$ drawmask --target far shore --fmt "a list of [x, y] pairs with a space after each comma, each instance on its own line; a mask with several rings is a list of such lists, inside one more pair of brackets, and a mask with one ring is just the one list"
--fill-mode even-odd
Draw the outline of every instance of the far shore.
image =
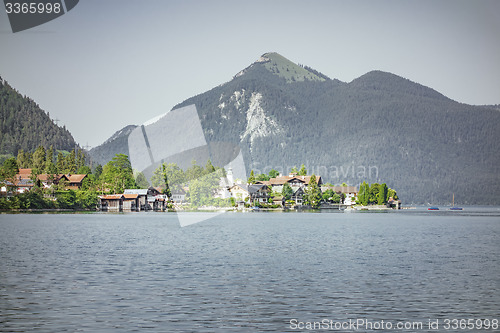
[[[188, 208], [181, 210], [171, 210], [163, 211], [170, 213], [175, 212], [179, 213], [190, 212], [190, 213], [197, 212], [203, 213], [204, 212], [250, 212], [254, 211], [265, 212], [324, 212], [332, 212], [336, 211], [340, 212], [347, 211], [397, 211], [396, 209], [376, 205], [372, 206], [354, 206], [343, 209], [322, 208], [318, 209], [314, 209], [310, 207], [302, 206], [299, 208], [294, 207], [264, 208], [248, 208], [226, 207], [208, 207]], [[0, 214], [11, 213], [94, 213], [92, 212], [101, 213], [137, 213], [134, 211], [128, 211], [128, 210], [117, 212], [103, 212], [98, 210], [82, 209], [16, 209], [14, 210], [0, 210]], [[416, 209], [416, 207], [402, 207], [401, 210]], [[147, 212], [157, 212], [162, 213], [161, 211], [148, 210]]]

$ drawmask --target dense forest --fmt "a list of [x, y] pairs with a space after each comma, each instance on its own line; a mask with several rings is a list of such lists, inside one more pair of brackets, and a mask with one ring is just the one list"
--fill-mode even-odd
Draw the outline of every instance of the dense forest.
[[16, 156], [20, 149], [29, 152], [33, 152], [37, 147], [41, 145], [47, 148], [51, 146], [58, 150], [64, 150], [69, 151], [77, 146], [74, 139], [65, 126], [61, 127], [54, 123], [49, 114], [44, 111], [31, 99], [22, 95], [13, 88], [4, 80], [0, 76], [0, 154]]
[[[393, 74], [379, 71], [372, 71], [348, 83], [332, 79], [306, 66], [296, 65], [280, 55], [271, 53], [265, 55], [239, 73], [230, 81], [178, 104], [174, 109], [195, 104], [207, 142], [230, 142], [240, 146], [248, 170], [267, 172], [273, 168], [286, 174], [297, 161], [305, 161], [307, 169], [329, 182], [337, 184], [344, 182], [357, 187], [364, 181], [371, 183], [387, 182], [397, 189], [400, 198], [406, 203], [449, 204], [454, 193], [456, 202], [463, 204], [500, 204], [500, 114], [498, 106], [474, 106], [458, 103], [429, 88]], [[99, 148], [127, 154], [127, 149], [118, 145], [106, 144]]]

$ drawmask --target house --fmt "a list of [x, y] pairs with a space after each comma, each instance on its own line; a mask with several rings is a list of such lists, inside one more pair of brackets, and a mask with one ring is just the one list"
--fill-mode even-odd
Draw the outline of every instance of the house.
[[389, 208], [398, 209], [402, 209], [401, 207], [402, 203], [401, 200], [396, 200], [392, 197], [389, 197], [387, 204], [388, 209]]
[[229, 190], [232, 196], [238, 201], [246, 201], [247, 197], [249, 202], [254, 203], [268, 203], [268, 198], [269, 200], [271, 190], [267, 185], [259, 184], [245, 185], [247, 184], [234, 184]]
[[123, 194], [126, 195], [137, 195], [136, 210], [138, 211], [147, 210], [147, 202], [148, 190], [146, 189], [125, 189]]
[[103, 195], [98, 197], [99, 199], [98, 206], [101, 211], [119, 212], [123, 210], [123, 206], [124, 198], [123, 194], [113, 194], [111, 195]]
[[303, 197], [305, 193], [305, 188], [303, 187], [298, 187], [292, 195], [290, 199], [294, 201], [296, 205], [302, 205], [303, 201]]
[[160, 191], [152, 186], [147, 189], [125, 189], [123, 195], [138, 195], [136, 210], [138, 211], [147, 210], [153, 210], [159, 205], [155, 202], [161, 197], [157, 197], [160, 195]]
[[[88, 176], [85, 174], [63, 174], [58, 176], [54, 182], [58, 184], [62, 181], [64, 181], [68, 183], [65, 187], [66, 190], [70, 189], [74, 190], [78, 190], [82, 188], [83, 183], [84, 179]], [[47, 177], [47, 175], [43, 175], [45, 177]], [[39, 180], [40, 178], [41, 175], [39, 175]]]
[[272, 202], [273, 200], [272, 204], [275, 205], [283, 206], [284, 208], [285, 204], [285, 197], [281, 196], [275, 196], [274, 198], [273, 196]]
[[248, 186], [244, 184], [236, 184], [232, 186], [229, 189], [230, 192], [232, 197], [236, 199], [238, 201], [243, 201], [246, 199], [245, 198], [249, 197]]
[[185, 202], [186, 192], [183, 188], [176, 190], [172, 191], [172, 201], [177, 204]]
[[[306, 187], [310, 185], [311, 177], [313, 176], [300, 176], [292, 173], [287, 176], [278, 175], [278, 177], [272, 178], [268, 181], [258, 181], [254, 184], [260, 184], [269, 186], [273, 191], [277, 192], [281, 192], [283, 187], [285, 183], [288, 183], [295, 192], [298, 187]], [[318, 186], [322, 186], [322, 180], [321, 176], [316, 176], [316, 182]]]
[[344, 199], [342, 203], [346, 205], [351, 205], [355, 204], [355, 199], [357, 196], [359, 191], [357, 187], [353, 186], [322, 186], [321, 188], [322, 192], [324, 192], [330, 189], [334, 192], [340, 195], [344, 193]]
[[123, 194], [123, 199], [122, 210], [125, 211], [140, 211], [139, 194]]
[[31, 169], [20, 168], [17, 174], [13, 178], [9, 180], [5, 180], [1, 191], [7, 193], [9, 187], [13, 192], [22, 193], [26, 192], [32, 189], [35, 184], [31, 178]]
[[271, 190], [270, 189], [267, 185], [258, 184], [254, 184], [252, 185], [248, 185], [248, 189], [250, 197], [250, 201], [253, 203], [260, 203], [267, 204], [270, 197]]
[[9, 195], [13, 193], [11, 192], [23, 193], [29, 191], [34, 185], [33, 181], [30, 179], [15, 179], [14, 182], [13, 182], [6, 180], [2, 183], [2, 186], [0, 190], [1, 191], [3, 195]]
[[[84, 179], [88, 176], [85, 174], [39, 174], [36, 179], [37, 185], [46, 188], [50, 188], [54, 184], [58, 184], [62, 181], [65, 185], [66, 190], [70, 189], [75, 190], [81, 189]], [[22, 193], [31, 189], [35, 184], [32, 179], [32, 169], [28, 168], [20, 168], [18, 172], [11, 183], [18, 193]]]

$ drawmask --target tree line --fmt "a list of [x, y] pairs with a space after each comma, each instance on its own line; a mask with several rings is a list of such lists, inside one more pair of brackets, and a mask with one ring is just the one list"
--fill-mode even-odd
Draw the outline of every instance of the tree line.
[[387, 204], [390, 198], [397, 200], [399, 199], [396, 191], [390, 188], [389, 189], [385, 183], [380, 184], [376, 183], [369, 184], [365, 180], [360, 186], [359, 192], [357, 198], [357, 203], [364, 206], [373, 205], [383, 205]]

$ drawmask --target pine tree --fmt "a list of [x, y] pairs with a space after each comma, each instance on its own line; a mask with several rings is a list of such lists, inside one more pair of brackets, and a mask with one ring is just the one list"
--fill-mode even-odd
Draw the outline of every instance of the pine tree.
[[55, 166], [53, 161], [54, 155], [54, 151], [53, 146], [49, 146], [51, 147], [46, 151], [45, 163], [44, 172], [48, 174], [55, 173]]
[[279, 176], [279, 172], [277, 170], [273, 169], [271, 169], [268, 174], [270, 178], [275, 178]]
[[83, 150], [82, 149], [78, 149], [76, 160], [76, 170], [77, 170], [84, 166], [86, 158]]
[[253, 169], [252, 169], [249, 177], [247, 181], [248, 184], [254, 184], [256, 180], [255, 181], [255, 177]]
[[163, 163], [162, 166], [162, 172], [164, 183], [166, 187], [165, 186], [164, 194], [166, 194], [169, 199], [173, 196], [172, 195], [169, 185], [168, 176], [166, 169], [165, 163]]
[[313, 174], [310, 179], [309, 184], [306, 190], [305, 191], [305, 198], [306, 204], [310, 205], [314, 208], [319, 208], [321, 204], [322, 195], [321, 190], [318, 185], [317, 182], [316, 176]]
[[76, 150], [72, 149], [69, 155], [66, 156], [65, 161], [65, 173], [68, 173], [72, 174], [76, 173], [76, 156], [75, 151]]
[[208, 174], [214, 172], [215, 172], [215, 168], [212, 164], [210, 159], [208, 159], [208, 160], [205, 167], [205, 173]]
[[33, 169], [35, 169], [39, 174], [44, 172], [45, 168], [46, 160], [46, 152], [44, 147], [43, 146], [39, 146], [33, 154], [32, 170]]
[[388, 200], [387, 193], [388, 195], [388, 188], [386, 184], [384, 183], [379, 186], [379, 191], [377, 199], [377, 204], [380, 205], [386, 204]]
[[16, 161], [19, 168], [23, 168], [23, 164], [25, 159], [24, 150], [22, 149], [21, 148], [18, 152], [17, 156], [17, 160]]
[[282, 193], [283, 197], [287, 200], [290, 200], [292, 195], [293, 195], [293, 190], [289, 184], [290, 183], [285, 183], [282, 188]]
[[28, 152], [24, 152], [23, 149], [20, 149], [17, 156], [17, 163], [19, 168], [29, 168], [31, 167], [32, 161], [31, 154]]
[[57, 156], [56, 167], [57, 173], [61, 173], [59, 174], [65, 173], [65, 159], [63, 153], [59, 151]]
[[297, 175], [302, 176], [306, 176], [307, 174], [307, 170], [304, 164], [302, 164], [300, 169], [298, 173], [297, 174]]
[[358, 199], [361, 205], [366, 206], [368, 205], [370, 196], [370, 187], [368, 183], [365, 182], [367, 181], [363, 181], [363, 182], [360, 186], [359, 194], [358, 195]]

